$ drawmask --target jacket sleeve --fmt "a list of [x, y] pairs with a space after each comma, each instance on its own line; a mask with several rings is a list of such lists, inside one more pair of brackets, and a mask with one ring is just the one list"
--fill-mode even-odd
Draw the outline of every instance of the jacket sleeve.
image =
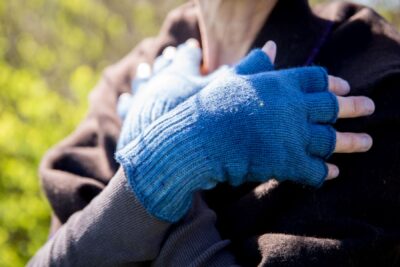
[[36, 254], [29, 262], [27, 266], [77, 266], [141, 266], [145, 262], [153, 261], [152, 266], [233, 266], [235, 261], [227, 249], [228, 242], [221, 239], [215, 227], [215, 213], [208, 208], [199, 195], [195, 196], [195, 202], [189, 214], [177, 225], [172, 225], [157, 219], [146, 212], [129, 188], [127, 181], [121, 169], [111, 180], [109, 184], [86, 208], [72, 215], [69, 219]]
[[121, 122], [116, 112], [116, 105], [118, 97], [125, 89], [129, 87], [131, 74], [136, 68], [137, 63], [150, 61], [152, 52], [147, 51], [144, 47], [155, 47], [154, 39], [146, 39], [127, 56], [118, 63], [107, 68], [99, 82], [89, 95], [89, 109], [87, 115], [73, 133], [46, 153], [42, 160], [39, 171], [43, 188], [54, 212], [55, 216], [61, 223], [65, 223], [73, 213], [82, 209], [98, 194], [103, 190], [118, 169], [118, 165], [114, 159], [115, 146], [120, 130]]
[[[176, 46], [190, 38], [200, 39], [200, 35], [197, 25], [196, 8], [191, 1], [170, 12], [165, 21], [157, 37], [145, 39], [140, 43], [126, 56], [116, 63], [106, 68], [99, 82], [89, 95], [89, 109], [86, 117], [72, 134], [50, 150], [42, 160], [39, 172], [43, 188], [54, 212], [54, 218], [58, 225], [65, 223], [72, 214], [84, 208], [97, 195], [104, 189], [119, 167], [114, 158], [116, 144], [120, 131], [121, 123], [116, 111], [116, 105], [119, 95], [130, 90], [130, 84], [135, 75], [137, 65], [143, 62], [151, 63], [162, 50], [169, 45]], [[59, 227], [54, 227], [53, 232]]]
[[171, 266], [201, 266], [218, 267], [239, 266], [236, 262], [234, 256], [230, 251], [230, 241], [222, 239], [219, 232], [216, 227], [216, 215], [214, 211], [208, 207], [200, 193], [196, 193], [194, 197], [192, 207], [187, 215], [178, 223], [171, 227], [171, 232], [165, 240], [157, 257], [150, 265], [154, 267]]

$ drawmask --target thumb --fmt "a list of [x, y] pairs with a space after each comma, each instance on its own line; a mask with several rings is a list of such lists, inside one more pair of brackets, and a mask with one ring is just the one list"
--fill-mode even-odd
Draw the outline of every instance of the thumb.
[[268, 41], [263, 47], [262, 49], [267, 55], [272, 63], [273, 65], [274, 63], [276, 58], [277, 50], [277, 46], [275, 42], [273, 41]]
[[262, 49], [255, 49], [253, 50], [235, 66], [235, 73], [242, 75], [250, 75], [259, 73], [273, 70], [274, 68], [273, 62], [274, 62], [276, 55], [276, 44], [272, 41], [268, 41]]

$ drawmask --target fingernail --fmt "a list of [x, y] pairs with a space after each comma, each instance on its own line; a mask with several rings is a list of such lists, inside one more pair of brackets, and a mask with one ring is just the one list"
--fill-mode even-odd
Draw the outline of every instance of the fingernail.
[[341, 84], [341, 88], [343, 88], [343, 91], [346, 93], [350, 92], [350, 84], [345, 80], [341, 78], [339, 78], [339, 80]]
[[330, 180], [334, 179], [338, 177], [340, 172], [338, 167], [336, 166], [332, 166], [331, 173], [331, 175], [330, 173], [331, 177], [327, 177], [326, 180]]
[[338, 177], [340, 172], [338, 167], [334, 167], [333, 172], [333, 177], [336, 178]]
[[372, 147], [373, 141], [372, 137], [367, 134], [364, 134], [362, 137], [362, 145], [365, 151], [369, 150]]
[[368, 113], [371, 114], [375, 111], [375, 105], [373, 101], [371, 99], [367, 98], [364, 104], [366, 109], [367, 109]]
[[135, 79], [145, 79], [150, 77], [152, 72], [151, 67], [148, 63], [141, 63], [137, 66], [136, 75]]
[[132, 95], [129, 93], [124, 93], [119, 96], [119, 101], [126, 101], [130, 99]]
[[274, 41], [268, 41], [264, 46], [262, 49], [267, 55], [274, 55], [276, 51], [276, 45]]
[[199, 48], [200, 46], [199, 42], [195, 39], [193, 38], [191, 38], [187, 40], [186, 43], [189, 47], [195, 48]]

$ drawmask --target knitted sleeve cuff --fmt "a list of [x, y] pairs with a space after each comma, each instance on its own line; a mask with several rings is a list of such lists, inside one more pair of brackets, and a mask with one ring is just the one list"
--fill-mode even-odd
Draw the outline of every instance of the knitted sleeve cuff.
[[171, 222], [175, 222], [182, 218], [191, 206], [193, 192], [200, 189], [209, 189], [215, 186], [217, 181], [210, 178], [215, 174], [215, 167], [203, 148], [203, 144], [196, 121], [198, 116], [192, 101], [187, 101], [158, 120], [146, 129], [140, 136], [130, 143], [116, 154], [116, 159], [123, 167], [128, 179], [130, 186], [147, 211], [159, 219]]

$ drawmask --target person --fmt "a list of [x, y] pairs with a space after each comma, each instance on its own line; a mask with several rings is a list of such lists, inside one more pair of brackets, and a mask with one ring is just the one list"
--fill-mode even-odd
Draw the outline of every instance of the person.
[[[106, 204], [112, 209], [118, 208], [117, 217], [126, 216], [125, 220], [135, 222], [130, 217], [136, 218], [138, 224], [125, 229], [118, 224], [111, 224], [106, 214], [100, 224], [109, 225], [106, 231], [98, 229], [95, 233], [107, 236], [107, 232], [115, 234], [116, 228], [126, 237], [118, 239], [120, 244], [107, 241], [99, 249], [109, 252], [108, 246], [127, 248], [123, 239], [136, 244], [150, 236], [162, 240], [165, 234], [159, 232], [166, 228], [161, 223], [176, 223], [184, 217], [192, 205], [193, 193], [202, 189], [210, 189], [220, 182], [227, 181], [233, 185], [239, 185], [249, 181], [264, 181], [272, 178], [288, 180], [320, 187], [325, 178], [332, 179], [338, 175], [333, 166], [326, 165], [324, 161], [333, 151], [340, 152], [341, 137], [330, 125], [338, 118], [367, 115], [373, 111], [373, 102], [364, 97], [354, 97], [354, 103], [328, 92], [328, 88], [339, 96], [348, 93], [350, 87], [341, 79], [330, 77], [330, 85], [325, 70], [319, 67], [306, 67], [275, 71], [269, 58], [274, 58], [275, 44], [269, 41], [262, 50], [255, 50], [232, 69], [216, 74], [210, 83], [210, 77], [201, 77], [199, 65], [201, 60], [200, 48], [189, 41], [178, 48], [175, 58], [161, 70], [155, 69], [155, 75], [134, 95], [120, 138], [122, 144], [116, 156], [122, 167], [130, 190], [136, 200], [129, 203], [124, 199], [125, 205], [138, 206], [146, 210], [148, 216], [139, 216], [142, 212], [135, 210], [126, 215], [126, 208], [119, 208], [122, 204], [112, 205], [114, 198], [106, 198]], [[83, 247], [91, 233], [82, 232], [86, 227], [78, 230], [82, 237], [76, 237], [78, 225], [82, 218], [93, 218], [94, 213], [110, 214], [102, 205], [94, 204], [86, 208], [63, 228], [38, 255], [31, 263], [42, 265], [97, 265], [106, 263], [97, 255], [87, 258], [91, 253], [83, 252]], [[207, 251], [211, 256], [207, 264], [230, 265], [232, 260], [219, 259], [213, 255], [224, 251], [213, 251], [212, 244], [196, 251], [198, 257]], [[368, 150], [373, 142], [367, 134], [368, 144], [363, 143], [365, 135], [350, 133], [359, 152]], [[143, 249], [137, 248], [127, 255], [134, 261], [138, 262], [137, 253]], [[210, 243], [208, 232], [197, 243], [202, 245]], [[356, 102], [359, 114], [345, 112]], [[89, 223], [92, 232], [99, 222], [95, 220]], [[154, 246], [149, 239], [142, 247]], [[107, 264], [115, 265], [115, 256], [107, 256], [114, 260]], [[77, 249], [83, 257], [79, 259], [75, 254]], [[160, 222], [148, 225], [156, 219]], [[156, 62], [164, 60], [162, 55]], [[209, 227], [209, 221], [202, 226]], [[180, 259], [178, 266], [184, 263]]]
[[[375, 141], [374, 149], [364, 155], [341, 156], [336, 158], [341, 169], [341, 178], [315, 192], [289, 183], [279, 183], [272, 181], [257, 187], [234, 189], [219, 188], [211, 193], [207, 202], [217, 211], [221, 234], [233, 241], [233, 250], [239, 261], [249, 264], [260, 263], [264, 264], [331, 265], [390, 263], [395, 261], [397, 240], [395, 226], [397, 218], [389, 210], [396, 205], [395, 191], [397, 167], [396, 160], [396, 127], [398, 112], [395, 107], [398, 55], [398, 34], [370, 10], [353, 5], [337, 3], [319, 10], [319, 17], [313, 15], [305, 1], [287, 1], [281, 0], [276, 5], [252, 45], [256, 46], [267, 38], [273, 39], [278, 43], [279, 51], [275, 65], [279, 68], [317, 63], [328, 68], [329, 72], [348, 79], [352, 87], [352, 95], [363, 93], [370, 96], [379, 104], [384, 102], [384, 108], [370, 118], [337, 124], [339, 129], [354, 130], [369, 129]], [[42, 166], [41, 171], [45, 187], [58, 219], [64, 222], [76, 211], [83, 208], [104, 186], [99, 181], [106, 181], [118, 167], [110, 157], [118, 135], [119, 122], [115, 114], [116, 97], [127, 87], [135, 66], [145, 58], [152, 59], [166, 46], [180, 43], [190, 37], [200, 39], [195, 10], [190, 3], [168, 19], [159, 37], [145, 42], [127, 58], [107, 70], [104, 78], [91, 96], [92, 103], [102, 103], [101, 109], [92, 105], [87, 119], [72, 136], [47, 155]], [[347, 38], [357, 36], [358, 45], [348, 45]], [[180, 243], [165, 242], [177, 250]], [[88, 180], [82, 177], [92, 177], [98, 180]], [[101, 168], [95, 168], [94, 162], [98, 163]], [[68, 221], [69, 226], [77, 215]], [[159, 255], [165, 255], [162, 247]], [[376, 224], [383, 229], [378, 232]], [[107, 83], [115, 85], [108, 88]], [[366, 262], [366, 253], [370, 256]]]

